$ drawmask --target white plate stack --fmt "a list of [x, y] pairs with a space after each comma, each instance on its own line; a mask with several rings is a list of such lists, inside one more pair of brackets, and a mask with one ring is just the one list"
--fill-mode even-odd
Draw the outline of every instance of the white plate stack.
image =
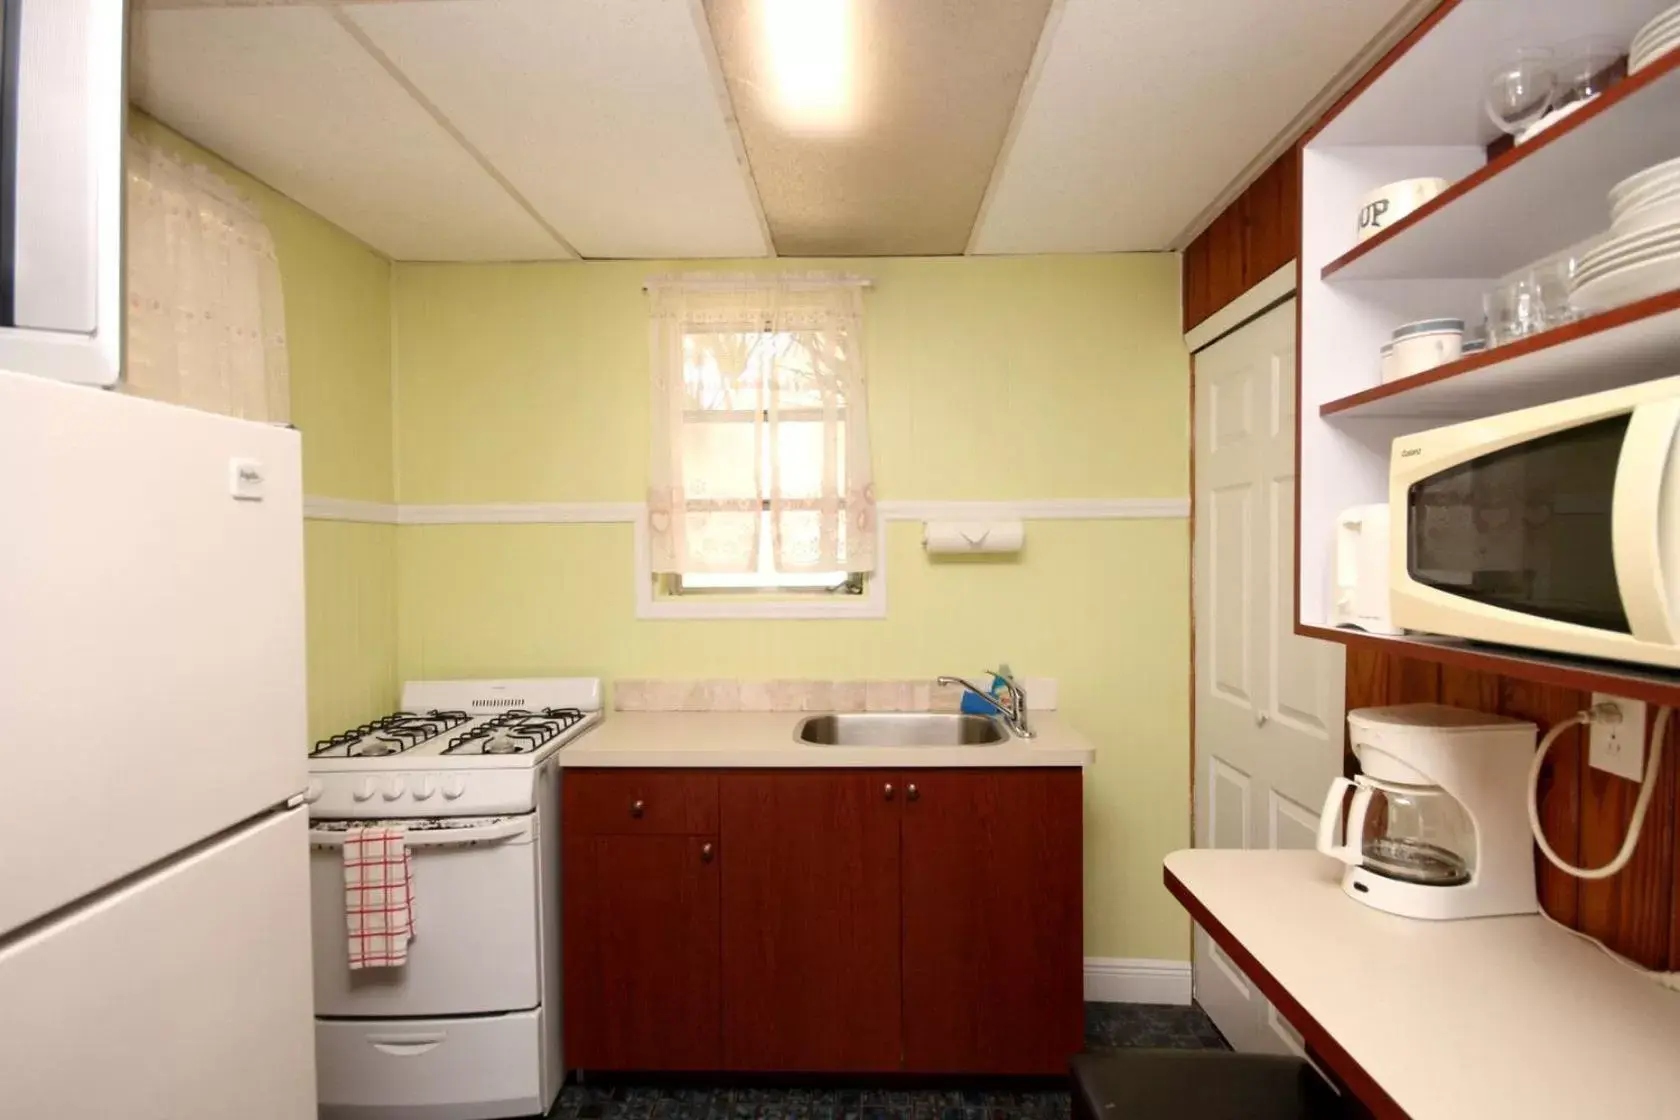
[[1637, 34], [1630, 47], [1628, 67], [1630, 74], [1639, 72], [1680, 45], [1680, 4], [1668, 9], [1652, 20]]
[[1570, 285], [1570, 305], [1584, 312], [1601, 311], [1680, 288], [1680, 158], [1650, 167], [1622, 181], [1609, 193], [1612, 221], [1609, 239], [1583, 256]]

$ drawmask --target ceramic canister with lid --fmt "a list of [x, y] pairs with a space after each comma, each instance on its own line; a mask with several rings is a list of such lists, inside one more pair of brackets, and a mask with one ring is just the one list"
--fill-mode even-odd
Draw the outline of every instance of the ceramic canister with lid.
[[1465, 326], [1462, 319], [1442, 318], [1412, 322], [1393, 331], [1394, 375], [1384, 380], [1410, 377], [1461, 357]]

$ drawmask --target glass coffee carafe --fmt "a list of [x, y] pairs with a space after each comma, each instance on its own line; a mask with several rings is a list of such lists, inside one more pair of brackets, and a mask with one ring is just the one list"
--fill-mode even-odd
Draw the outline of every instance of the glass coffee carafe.
[[1432, 886], [1456, 886], [1470, 881], [1474, 868], [1476, 845], [1474, 824], [1459, 801], [1438, 786], [1406, 784], [1378, 779], [1362, 774], [1354, 779], [1353, 799], [1348, 819], [1349, 848], [1357, 844], [1361, 865], [1374, 873], [1400, 881]]

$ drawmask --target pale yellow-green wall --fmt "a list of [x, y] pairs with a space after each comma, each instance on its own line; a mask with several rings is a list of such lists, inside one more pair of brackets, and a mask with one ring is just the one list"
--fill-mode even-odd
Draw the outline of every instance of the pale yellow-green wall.
[[[865, 333], [875, 477], [882, 498], [1184, 497], [1187, 493], [1187, 363], [1179, 325], [1178, 258], [1170, 253], [1062, 257], [706, 262], [708, 270], [841, 268], [871, 276]], [[594, 262], [577, 264], [453, 265], [397, 264], [395, 284], [398, 496], [402, 502], [641, 500], [645, 495], [648, 420], [646, 303], [640, 287], [648, 276], [697, 267], [693, 262]]]
[[[221, 175], [258, 203], [275, 242], [285, 296], [292, 421], [302, 434], [305, 494], [390, 503], [394, 494], [390, 261], [331, 223], [197, 146], [141, 112], [130, 113], [131, 131]], [[392, 710], [396, 700], [396, 530], [394, 526], [310, 521], [305, 524], [310, 730], [313, 739]]]
[[[977, 670], [1006, 659], [1021, 673], [1059, 678], [1062, 714], [1100, 750], [1087, 781], [1087, 954], [1097, 956], [1184, 958], [1188, 943], [1186, 917], [1160, 886], [1160, 856], [1188, 842], [1188, 522], [1168, 521], [1033, 522], [1019, 561], [928, 564], [913, 524], [888, 525], [889, 618], [880, 621], [636, 622], [630, 528], [624, 525], [404, 527], [313, 521], [306, 526], [311, 734], [321, 735], [390, 709], [405, 677], [575, 673], [605, 676], [904, 677]], [[136, 113], [134, 130], [210, 165], [256, 198], [274, 234], [286, 291], [294, 421], [303, 433], [308, 494], [388, 502], [624, 501], [642, 498], [647, 457], [645, 277], [696, 265], [639, 263], [480, 266], [392, 264], [329, 223]], [[1182, 497], [1187, 493], [1188, 365], [1180, 340], [1176, 257], [1134, 256], [825, 262], [871, 276], [867, 328], [875, 472], [883, 499]], [[707, 262], [710, 269], [824, 267], [824, 262]]]
[[[399, 532], [399, 676], [590, 674], [606, 677], [905, 677], [976, 671], [1006, 659], [1018, 672], [1060, 680], [1062, 716], [1097, 744], [1099, 762], [1087, 775], [1087, 955], [1183, 959], [1189, 944], [1186, 916], [1161, 886], [1160, 857], [1189, 842], [1188, 521], [1033, 522], [1019, 561], [929, 564], [919, 547], [919, 525], [888, 525], [888, 618], [879, 621], [637, 622], [629, 525], [403, 527]], [[1178, 260], [1169, 254], [1054, 258], [707, 263], [707, 269], [839, 267], [871, 276], [866, 325], [875, 474], [882, 499], [1180, 498], [1188, 493], [1188, 362], [1180, 339]], [[647, 457], [647, 350], [643, 279], [690, 265], [621, 262], [543, 265], [395, 265], [397, 497], [404, 502], [622, 501], [643, 497]]]

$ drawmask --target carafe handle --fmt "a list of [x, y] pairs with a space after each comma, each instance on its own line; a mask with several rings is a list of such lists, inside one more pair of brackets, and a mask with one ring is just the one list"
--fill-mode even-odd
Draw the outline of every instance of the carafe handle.
[[[1361, 842], [1372, 791], [1367, 787], [1357, 785], [1345, 777], [1336, 777], [1331, 784], [1320, 819], [1317, 840], [1317, 851], [1352, 866], [1358, 866], [1362, 861]], [[1349, 843], [1337, 843], [1337, 835], [1342, 831], [1343, 797], [1350, 788], [1354, 791], [1345, 832]]]

